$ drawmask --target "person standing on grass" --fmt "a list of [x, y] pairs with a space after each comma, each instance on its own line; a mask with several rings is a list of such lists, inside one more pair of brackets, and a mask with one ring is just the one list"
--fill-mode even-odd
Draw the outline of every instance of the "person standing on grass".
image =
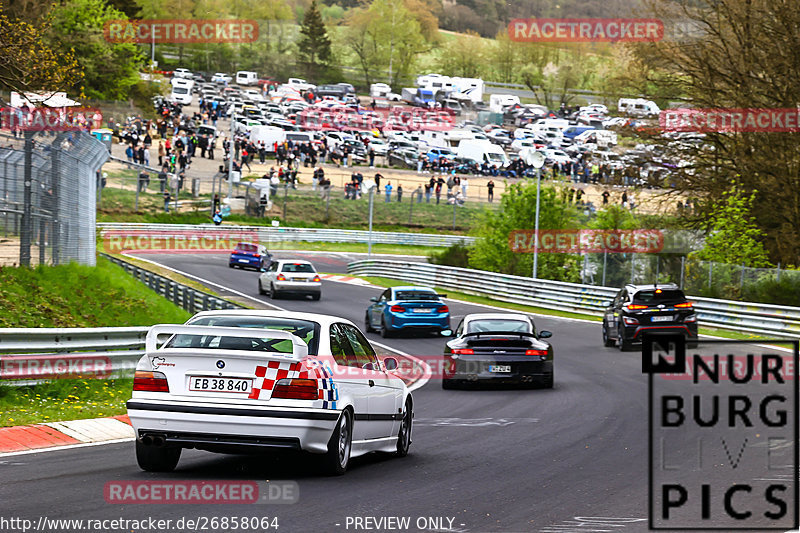
[[158, 149], [159, 166], [163, 166], [163, 160], [166, 154], [164, 146], [163, 140], [159, 140]]
[[385, 187], [385, 203], [390, 203], [391, 201], [391, 195], [393, 187], [392, 186], [390, 181], [388, 181]]
[[493, 202], [495, 184], [494, 184], [493, 180], [489, 180], [488, 184], [487, 182], [488, 200], [490, 203]]
[[465, 175], [464, 177], [460, 178], [461, 184], [460, 182], [462, 194], [463, 199], [466, 200], [467, 196], [469, 182], [468, 184], [468, 179]]
[[436, 205], [439, 205], [442, 191], [443, 181], [441, 178], [436, 182], [435, 189]]
[[169, 204], [171, 200], [171, 195], [168, 189], [163, 192], [164, 205], [164, 209], [165, 213], [169, 213]]
[[402, 202], [403, 189], [401, 184], [399, 183], [398, 182], [397, 191], [397, 200], [398, 202]]

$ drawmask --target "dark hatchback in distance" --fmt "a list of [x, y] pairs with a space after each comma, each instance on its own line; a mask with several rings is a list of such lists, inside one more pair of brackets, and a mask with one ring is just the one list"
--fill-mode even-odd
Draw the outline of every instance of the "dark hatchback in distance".
[[643, 332], [683, 334], [690, 346], [696, 345], [698, 334], [697, 316], [692, 304], [676, 284], [640, 285], [629, 284], [619, 291], [613, 301], [609, 302], [604, 313], [602, 329], [603, 344], [608, 347], [616, 345], [623, 351], [631, 349], [636, 345], [641, 345]]
[[534, 323], [527, 315], [511, 313], [482, 313], [466, 315], [453, 334], [454, 338], [445, 344], [442, 377], [442, 388], [449, 389], [461, 384], [482, 382], [500, 384], [538, 385], [552, 389], [554, 376], [553, 349], [550, 343], [543, 340], [552, 336], [551, 332], [542, 330], [537, 333]]
[[264, 246], [256, 243], [240, 242], [232, 252], [229, 257], [229, 267], [252, 268], [258, 270], [266, 269], [272, 262], [271, 255]]

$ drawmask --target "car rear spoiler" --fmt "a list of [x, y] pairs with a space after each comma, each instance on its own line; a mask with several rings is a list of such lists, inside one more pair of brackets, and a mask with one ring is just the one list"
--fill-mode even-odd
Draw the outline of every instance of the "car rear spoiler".
[[152, 353], [158, 350], [158, 338], [180, 334], [195, 335], [206, 335], [243, 338], [274, 339], [284, 339], [292, 342], [292, 353], [274, 352], [262, 352], [246, 350], [188, 348], [161, 348], [161, 350], [171, 350], [177, 352], [184, 352], [188, 350], [193, 352], [202, 351], [210, 351], [246, 353], [252, 355], [278, 355], [289, 360], [300, 361], [308, 357], [308, 345], [300, 338], [289, 332], [270, 329], [208, 326], [161, 324], [151, 327], [146, 337], [146, 353]]
[[477, 332], [467, 333], [461, 336], [463, 337], [482, 336], [513, 336], [528, 337], [537, 338], [537, 335], [532, 333], [524, 332], [498, 331], [492, 331], [490, 332]]

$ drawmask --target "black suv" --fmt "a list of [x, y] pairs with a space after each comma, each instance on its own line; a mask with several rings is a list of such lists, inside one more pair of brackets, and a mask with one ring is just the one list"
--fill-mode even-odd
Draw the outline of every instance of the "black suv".
[[640, 285], [629, 284], [620, 290], [613, 301], [609, 303], [603, 317], [602, 333], [604, 345], [608, 347], [616, 345], [623, 351], [631, 349], [636, 344], [641, 344], [643, 331], [658, 332], [682, 333], [691, 344], [696, 344], [698, 336], [697, 316], [692, 304], [676, 284]]

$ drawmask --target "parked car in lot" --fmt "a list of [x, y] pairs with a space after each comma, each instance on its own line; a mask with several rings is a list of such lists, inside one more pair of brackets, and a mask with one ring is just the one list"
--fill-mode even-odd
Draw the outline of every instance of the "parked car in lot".
[[522, 384], [538, 384], [548, 388], [552, 387], [554, 378], [553, 349], [550, 343], [543, 340], [552, 337], [551, 332], [544, 330], [537, 332], [532, 320], [528, 315], [513, 313], [481, 313], [466, 315], [452, 334], [455, 338], [447, 342], [444, 351], [445, 360], [442, 382], [443, 389], [452, 389], [456, 384], [482, 382]]
[[683, 334], [690, 345], [696, 344], [698, 337], [697, 317], [692, 304], [676, 284], [640, 285], [629, 284], [622, 288], [608, 305], [604, 313], [602, 328], [603, 344], [608, 347], [617, 345], [622, 352], [641, 344], [643, 332], [657, 333], [661, 332]]
[[268, 294], [273, 299], [285, 294], [292, 293], [310, 296], [315, 300], [321, 299], [321, 280], [312, 263], [302, 260], [276, 260], [259, 276], [258, 285], [258, 294]]
[[230, 83], [233, 78], [229, 75], [224, 73], [216, 72], [211, 78], [210, 82], [217, 84], [223, 84]]
[[[229, 310], [200, 312], [183, 325], [162, 325], [151, 327], [146, 340], [146, 352], [136, 366], [132, 397], [126, 404], [135, 435], [136, 460], [143, 471], [171, 472], [179, 462], [182, 449], [195, 449], [221, 453], [267, 453], [282, 449], [294, 449], [318, 455], [327, 474], [344, 474], [351, 458], [375, 451], [392, 453], [401, 457], [407, 455], [411, 441], [414, 403], [405, 383], [390, 372], [398, 367], [396, 358], [379, 359], [373, 347], [357, 327], [348, 320], [332, 316], [284, 311]], [[169, 338], [160, 348], [157, 344], [158, 337]]]
[[239, 242], [229, 256], [229, 267], [233, 268], [237, 267], [242, 268], [253, 268], [259, 270], [267, 268], [272, 260], [272, 256], [267, 250], [265, 246], [255, 243]]
[[371, 298], [372, 304], [367, 308], [365, 316], [365, 326], [367, 331], [379, 331], [382, 337], [388, 337], [399, 331], [426, 331], [441, 332], [450, 328], [450, 315], [448, 306], [440, 299], [445, 295], [439, 295], [432, 288], [417, 286], [400, 286], [387, 289], [378, 297]]

